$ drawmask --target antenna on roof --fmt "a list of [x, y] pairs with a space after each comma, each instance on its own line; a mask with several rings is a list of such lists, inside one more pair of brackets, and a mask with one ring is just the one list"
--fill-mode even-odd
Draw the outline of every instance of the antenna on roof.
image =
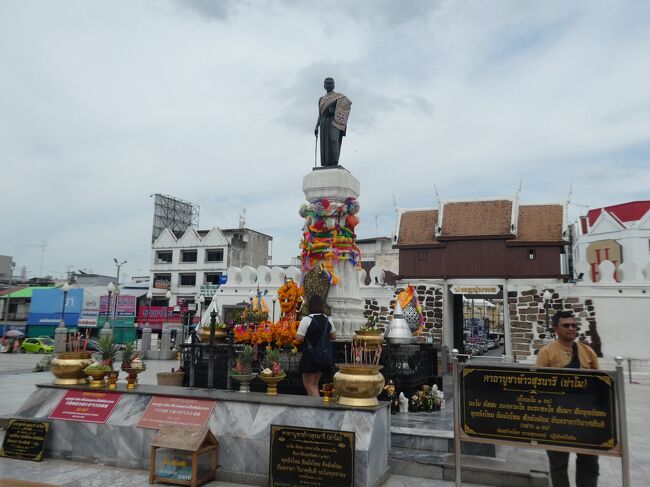
[[396, 213], [398, 213], [398, 207], [395, 194], [393, 192], [392, 196], [393, 202], [393, 206]]
[[246, 227], [246, 208], [244, 208], [242, 214], [239, 215], [239, 228], [242, 229]]
[[571, 200], [573, 188], [574, 182], [571, 182], [569, 190], [567, 197], [566, 203], [567, 205], [571, 203]]
[[375, 227], [376, 233], [375, 238], [378, 238], [378, 216], [380, 215], [375, 215]]
[[440, 209], [442, 207], [441, 200], [439, 193], [435, 184], [434, 185], [434, 190], [438, 203]]

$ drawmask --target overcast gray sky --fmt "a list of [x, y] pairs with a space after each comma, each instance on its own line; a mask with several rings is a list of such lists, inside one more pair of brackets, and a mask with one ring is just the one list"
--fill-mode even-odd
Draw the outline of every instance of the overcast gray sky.
[[[43, 258], [43, 273], [62, 277], [68, 267], [115, 275], [114, 257], [129, 262], [121, 270], [128, 275], [148, 274], [154, 193], [169, 194], [201, 205], [201, 228], [238, 226], [238, 215], [246, 208], [247, 226], [274, 236], [273, 262], [281, 265], [297, 254], [302, 222], [297, 210], [304, 199], [300, 183], [314, 163], [314, 125], [324, 76], [334, 76], [338, 90], [353, 100], [352, 110], [340, 162], [361, 181], [359, 238], [390, 235], [395, 225], [392, 194], [400, 207], [435, 207], [434, 183], [443, 199], [511, 196], [523, 179], [522, 202], [564, 201], [574, 181], [572, 202], [597, 207], [650, 197], [650, 1], [531, 2], [511, 1], [228, 1], [192, 0], [54, 1], [2, 0], [0, 10], [0, 254], [13, 255], [19, 269], [26, 265], [28, 278], [37, 275]], [[572, 218], [586, 209], [572, 205]]]

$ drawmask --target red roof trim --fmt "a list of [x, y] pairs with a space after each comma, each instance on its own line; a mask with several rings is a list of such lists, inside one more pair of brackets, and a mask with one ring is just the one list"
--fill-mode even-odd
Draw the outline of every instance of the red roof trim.
[[621, 222], [631, 222], [640, 220], [650, 209], [650, 200], [643, 201], [636, 201], [594, 209], [589, 211], [587, 215], [589, 220], [589, 226], [592, 227], [595, 223], [603, 210], [608, 212]]

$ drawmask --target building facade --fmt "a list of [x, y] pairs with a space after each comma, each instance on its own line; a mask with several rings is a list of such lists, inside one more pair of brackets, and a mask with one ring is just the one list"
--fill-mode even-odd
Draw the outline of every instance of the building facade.
[[[214, 226], [211, 230], [196, 230], [190, 227], [180, 236], [168, 229], [164, 230], [152, 245], [151, 284], [153, 295], [153, 305], [170, 305], [194, 303], [200, 294], [209, 302], [218, 286], [225, 282], [227, 269], [231, 266], [261, 265], [265, 265], [271, 260], [270, 249], [272, 237], [247, 228], [222, 230]], [[167, 302], [165, 296], [169, 289], [173, 297]]]

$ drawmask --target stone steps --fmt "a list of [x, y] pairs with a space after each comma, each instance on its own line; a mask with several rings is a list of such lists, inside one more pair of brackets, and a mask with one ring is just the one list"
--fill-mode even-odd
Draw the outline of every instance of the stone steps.
[[[461, 462], [461, 476], [462, 482], [483, 485], [505, 487], [548, 487], [548, 473], [541, 468], [537, 470], [539, 462], [527, 462], [525, 458], [514, 461], [509, 458], [494, 458], [471, 455], [462, 455]], [[455, 459], [453, 453], [437, 453], [429, 451], [397, 447], [393, 446], [388, 457], [388, 463], [393, 473], [403, 475], [433, 479], [451, 481], [455, 480]]]
[[[453, 453], [455, 450], [455, 445], [453, 431], [417, 428], [395, 427], [391, 427], [391, 443], [392, 447], [409, 449], [419, 451], [423, 451], [441, 453]], [[484, 456], [487, 457], [495, 457], [496, 449], [494, 445], [478, 443], [461, 442], [461, 454]]]

